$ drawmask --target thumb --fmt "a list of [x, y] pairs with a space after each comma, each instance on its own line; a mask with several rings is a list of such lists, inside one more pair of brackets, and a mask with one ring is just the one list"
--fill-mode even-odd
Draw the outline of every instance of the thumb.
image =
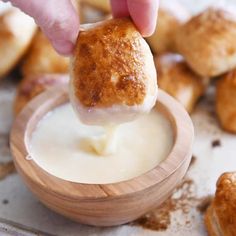
[[58, 53], [65, 55], [71, 54], [79, 31], [79, 17], [76, 12], [70, 0], [24, 0], [10, 0], [14, 6], [18, 7], [27, 14], [33, 17], [42, 30], [47, 36]]

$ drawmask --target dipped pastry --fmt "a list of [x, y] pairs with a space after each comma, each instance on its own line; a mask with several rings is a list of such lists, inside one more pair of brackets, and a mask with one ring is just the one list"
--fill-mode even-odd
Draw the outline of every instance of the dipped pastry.
[[184, 56], [187, 62], [194, 71], [203, 76], [217, 76], [230, 70], [236, 66], [236, 46], [235, 42], [236, 32], [236, 15], [224, 9], [209, 8], [200, 14], [194, 17], [181, 27], [176, 34], [176, 44], [178, 52]]
[[186, 22], [189, 17], [189, 13], [188, 12], [180, 3], [176, 1], [172, 1], [167, 3], [167, 1], [163, 0], [164, 1], [160, 1], [160, 7], [158, 13], [157, 26], [155, 31], [153, 35], [147, 38], [147, 40], [154, 54], [155, 53], [172, 52], [176, 51], [174, 41], [176, 32], [179, 27], [185, 22]]
[[0, 62], [1, 60], [0, 67], [0, 77], [2, 77], [11, 71], [14, 67], [19, 61], [25, 53], [29, 47], [37, 27], [32, 18], [26, 15], [19, 10], [15, 8], [11, 8], [11, 9], [3, 13], [0, 17]]
[[199, 99], [203, 94], [205, 90], [205, 85], [204, 87], [203, 79], [191, 70], [186, 63], [184, 59], [181, 55], [177, 54], [173, 54], [169, 53], [170, 54], [164, 54], [156, 57], [155, 60], [156, 66], [158, 73], [158, 83], [159, 87], [168, 93], [179, 101], [185, 108], [189, 113], [192, 112], [196, 104]]
[[14, 107], [14, 113], [17, 114], [24, 108], [24, 106], [36, 96], [48, 89], [57, 86], [67, 85], [69, 79], [68, 75], [58, 74], [49, 74], [45, 75], [41, 75], [31, 76], [24, 78], [19, 86], [15, 100]]
[[81, 120], [87, 124], [94, 124], [98, 125], [120, 123], [133, 120], [137, 115], [149, 112], [156, 103], [157, 93], [157, 84], [156, 71], [152, 54], [148, 45], [133, 24], [130, 19], [112, 19], [87, 26], [79, 35], [71, 62], [71, 77], [70, 88], [71, 101]]
[[234, 69], [233, 71], [229, 72], [226, 74], [218, 81], [216, 89], [216, 112], [221, 125], [224, 130], [231, 132], [236, 133], [236, 70]]
[[231, 173], [225, 173], [221, 176], [217, 182], [217, 188], [216, 192], [215, 197], [207, 211], [205, 217], [205, 224], [208, 232], [210, 236], [236, 236], [236, 172]]
[[92, 7], [97, 8], [97, 9], [108, 13], [109, 11], [110, 13], [110, 1], [108, 0], [81, 0], [81, 2], [87, 4]]
[[69, 59], [58, 54], [52, 46], [48, 39], [46, 37], [42, 32], [43, 31], [38, 31], [33, 40], [32, 45], [26, 58], [23, 65], [22, 70], [24, 77], [27, 77], [33, 75], [47, 74], [52, 73], [52, 74], [57, 73], [67, 73], [68, 71], [69, 63]]

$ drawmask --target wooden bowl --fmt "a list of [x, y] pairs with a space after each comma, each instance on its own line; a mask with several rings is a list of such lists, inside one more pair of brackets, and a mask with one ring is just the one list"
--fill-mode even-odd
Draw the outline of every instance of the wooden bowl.
[[189, 165], [192, 153], [192, 148], [194, 132], [191, 120], [187, 113], [178, 102], [164, 92], [159, 90], [158, 102], [156, 106], [170, 121], [172, 125], [174, 134], [174, 145], [169, 155], [155, 168], [140, 176], [127, 181], [111, 184], [83, 184], [67, 181], [53, 176], [45, 171], [32, 160], [26, 160], [29, 154], [27, 145], [36, 126], [43, 116], [56, 107], [69, 101], [66, 88], [58, 88], [45, 92], [36, 98], [26, 106], [17, 118], [13, 126], [10, 139], [11, 149], [16, 168], [32, 192], [47, 206], [53, 210], [73, 220], [86, 224], [100, 226], [108, 226], [117, 225], [129, 222], [136, 219], [165, 201], [176, 186], [184, 176]]

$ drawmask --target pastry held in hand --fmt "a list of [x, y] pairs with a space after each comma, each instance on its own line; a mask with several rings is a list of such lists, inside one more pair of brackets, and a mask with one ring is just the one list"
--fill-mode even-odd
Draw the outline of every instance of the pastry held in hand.
[[19, 61], [28, 49], [33, 37], [37, 27], [32, 18], [26, 15], [19, 10], [15, 8], [11, 8], [11, 9], [3, 13], [0, 17], [0, 73], [0, 77], [2, 77], [9, 73]]
[[214, 200], [213, 201], [207, 211], [205, 217], [205, 223], [209, 236], [236, 236], [236, 171], [231, 173], [225, 173], [221, 176], [217, 182], [217, 188]]
[[29, 102], [35, 97], [48, 89], [49, 89], [56, 86], [67, 86], [68, 84], [69, 79], [68, 75], [62, 74], [47, 74], [43, 75], [37, 75], [26, 77], [23, 79], [19, 86], [15, 100], [14, 107], [14, 113], [17, 115], [27, 104]]
[[194, 17], [179, 29], [176, 35], [176, 45], [178, 52], [184, 56], [187, 62], [194, 71], [203, 76], [217, 76], [230, 70], [236, 67], [236, 45], [235, 41], [236, 35], [236, 14], [220, 8], [209, 8], [200, 14]]
[[236, 69], [232, 70], [234, 71], [229, 72], [226, 74], [218, 81], [216, 91], [216, 112], [222, 128], [229, 132], [236, 133]]
[[126, 19], [114, 19], [105, 21], [90, 25], [80, 32], [71, 62], [70, 98], [74, 108], [83, 122], [87, 124], [96, 125], [103, 125], [119, 123], [130, 121], [140, 114], [149, 112], [156, 103], [157, 93], [157, 84], [156, 71], [152, 55], [148, 45], [130, 20]]
[[188, 66], [182, 56], [178, 54], [167, 53], [159, 56], [155, 57], [155, 62], [158, 73], [158, 83], [159, 87], [168, 93], [179, 101], [185, 108], [190, 114], [195, 107], [199, 99], [203, 94], [205, 90], [206, 85], [204, 85], [204, 79], [192, 71]]

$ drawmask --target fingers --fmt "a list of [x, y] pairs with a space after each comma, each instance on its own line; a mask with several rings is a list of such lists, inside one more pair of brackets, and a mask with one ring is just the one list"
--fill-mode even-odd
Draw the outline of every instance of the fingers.
[[130, 15], [139, 30], [144, 37], [149, 36], [153, 33], [156, 27], [157, 18], [158, 12], [159, 1], [157, 0], [127, 0], [127, 4]]
[[33, 17], [44, 33], [45, 33], [52, 43], [54, 47], [60, 54], [67, 55], [71, 54], [79, 31], [79, 18], [70, 0], [29, 0], [11, 0], [12, 4], [18, 7], [27, 14]]
[[118, 18], [125, 17], [129, 16], [129, 11], [128, 9], [127, 0], [110, 0], [111, 4], [113, 17]]

